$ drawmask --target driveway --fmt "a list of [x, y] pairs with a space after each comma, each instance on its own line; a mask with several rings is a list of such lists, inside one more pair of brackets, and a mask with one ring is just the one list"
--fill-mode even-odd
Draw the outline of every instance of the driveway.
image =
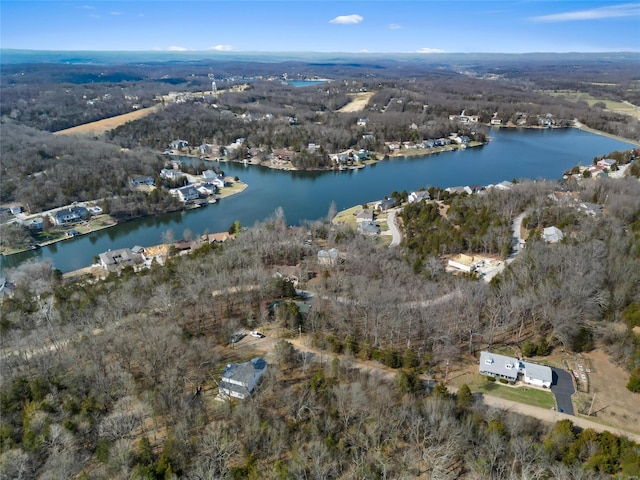
[[389, 210], [387, 217], [387, 223], [390, 230], [392, 234], [392, 241], [389, 247], [394, 247], [399, 245], [402, 239], [399, 231], [395, 223], [396, 210]]
[[571, 374], [559, 368], [551, 367], [552, 373], [552, 381], [551, 390], [555, 396], [559, 413], [563, 412], [569, 415], [575, 415], [574, 412], [571, 397], [575, 391], [573, 381]]

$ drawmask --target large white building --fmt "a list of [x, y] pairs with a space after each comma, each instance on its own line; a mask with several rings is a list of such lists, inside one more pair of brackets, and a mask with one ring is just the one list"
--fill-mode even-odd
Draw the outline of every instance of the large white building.
[[552, 371], [550, 367], [520, 360], [515, 358], [493, 353], [482, 351], [480, 356], [479, 373], [483, 375], [500, 378], [513, 382], [521, 380], [528, 384], [548, 388], [551, 386], [553, 379]]

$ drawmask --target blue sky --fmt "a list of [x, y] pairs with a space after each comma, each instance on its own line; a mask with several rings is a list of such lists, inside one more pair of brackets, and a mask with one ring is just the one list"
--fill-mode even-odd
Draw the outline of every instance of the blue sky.
[[134, 0], [130, 1], [86, 0], [49, 1], [2, 0], [0, 4], [0, 47], [5, 48], [44, 50], [207, 50], [253, 52], [443, 52], [494, 52], [498, 53], [640, 51], [640, 2], [561, 0], [449, 0], [378, 0], [344, 1], [304, 0], [273, 1], [269, 0], [183, 1]]

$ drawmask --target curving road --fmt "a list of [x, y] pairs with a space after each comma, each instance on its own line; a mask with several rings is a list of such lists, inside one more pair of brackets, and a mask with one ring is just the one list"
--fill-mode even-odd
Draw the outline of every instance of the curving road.
[[390, 230], [392, 234], [392, 241], [389, 248], [398, 246], [402, 239], [400, 232], [397, 227], [395, 223], [395, 218], [397, 211], [401, 211], [395, 209], [389, 211], [387, 215], [387, 223]]

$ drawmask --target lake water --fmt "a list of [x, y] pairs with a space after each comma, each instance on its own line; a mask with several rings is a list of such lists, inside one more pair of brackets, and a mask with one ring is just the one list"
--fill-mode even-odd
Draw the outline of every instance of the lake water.
[[196, 234], [226, 231], [236, 219], [245, 227], [272, 216], [278, 207], [283, 207], [287, 224], [296, 225], [305, 220], [315, 220], [326, 216], [333, 201], [338, 210], [380, 199], [394, 191], [411, 191], [430, 186], [446, 187], [473, 184], [485, 185], [513, 179], [559, 179], [563, 172], [578, 164], [590, 164], [594, 157], [615, 151], [633, 148], [631, 144], [574, 129], [549, 130], [491, 129], [492, 141], [486, 146], [419, 157], [393, 158], [359, 170], [338, 172], [287, 172], [236, 163], [220, 163], [226, 175], [237, 176], [249, 186], [244, 192], [199, 209], [133, 221], [84, 236], [68, 239], [38, 250], [1, 258], [3, 268], [13, 267], [30, 258], [50, 258], [58, 269], [65, 272], [91, 265], [94, 256], [109, 249], [161, 244], [163, 232], [173, 229], [175, 239], [180, 239], [187, 228]]

